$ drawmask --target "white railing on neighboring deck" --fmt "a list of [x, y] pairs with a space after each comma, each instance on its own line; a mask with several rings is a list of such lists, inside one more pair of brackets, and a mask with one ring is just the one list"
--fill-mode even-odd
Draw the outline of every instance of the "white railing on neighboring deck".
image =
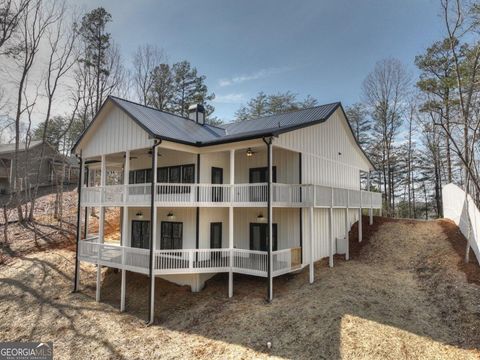
[[[241, 184], [169, 184], [158, 183], [155, 188], [155, 200], [157, 205], [180, 206], [195, 204], [202, 206], [225, 206], [230, 203], [236, 206], [266, 206], [268, 195], [268, 187], [267, 183]], [[310, 206], [332, 208], [365, 208], [380, 209], [382, 205], [382, 197], [381, 193], [305, 184], [289, 184], [273, 183], [272, 188], [272, 205], [277, 206], [300, 206], [305, 207]], [[89, 206], [103, 205], [108, 206], [119, 206], [123, 204], [143, 206], [149, 206], [151, 199], [151, 184], [131, 184], [127, 185], [111, 185], [103, 187], [82, 187], [82, 206]]]

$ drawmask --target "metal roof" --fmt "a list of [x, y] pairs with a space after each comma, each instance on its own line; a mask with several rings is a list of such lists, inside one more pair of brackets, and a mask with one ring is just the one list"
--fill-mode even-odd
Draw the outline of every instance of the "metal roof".
[[[12, 144], [0, 144], [0, 154], [4, 154], [13, 153], [15, 150], [15, 143], [10, 143]], [[29, 147], [30, 148], [32, 148], [41, 144], [42, 144], [42, 140], [34, 140], [30, 142]], [[25, 151], [25, 143], [19, 143], [19, 150], [20, 152]]]
[[122, 108], [148, 132], [153, 136], [175, 141], [202, 146], [218, 143], [236, 141], [246, 138], [252, 138], [277, 134], [286, 131], [326, 120], [341, 103], [335, 103], [274, 115], [238, 122], [216, 126], [196, 124], [193, 120], [119, 98], [110, 96], [111, 100]]

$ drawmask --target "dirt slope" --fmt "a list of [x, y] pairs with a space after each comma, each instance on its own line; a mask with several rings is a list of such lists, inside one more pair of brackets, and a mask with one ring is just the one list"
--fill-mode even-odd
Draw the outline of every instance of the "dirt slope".
[[[147, 281], [145, 277], [129, 273], [127, 277], [127, 313], [119, 313], [120, 275], [111, 271], [104, 271], [101, 304], [94, 301], [95, 272], [93, 266], [82, 267], [82, 292], [72, 295], [73, 253], [64, 249], [55, 249], [31, 254], [0, 267], [0, 340], [53, 340], [56, 358], [114, 358], [123, 359], [168, 358], [197, 358], [208, 359], [277, 357], [281, 358], [370, 359], [480, 359], [480, 286], [470, 274], [467, 282], [467, 273], [480, 273], [478, 266], [462, 267], [461, 252], [463, 238], [457, 234], [452, 224], [444, 221], [423, 222], [378, 220], [373, 228], [364, 228], [368, 234], [361, 246], [352, 247], [353, 260], [346, 262], [338, 257], [332, 270], [323, 261], [316, 265], [316, 282], [309, 286], [307, 271], [274, 280], [275, 299], [271, 305], [264, 302], [266, 280], [235, 275], [234, 298], [227, 298], [227, 278], [222, 275], [213, 278], [202, 292], [194, 295], [186, 289], [157, 279], [156, 305], [157, 325], [148, 328], [144, 326], [147, 302]], [[268, 341], [273, 342], [271, 351], [265, 346]]]

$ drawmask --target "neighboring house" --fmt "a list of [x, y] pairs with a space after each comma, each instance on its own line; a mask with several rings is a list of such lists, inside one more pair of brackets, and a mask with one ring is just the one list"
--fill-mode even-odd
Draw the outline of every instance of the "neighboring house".
[[[356, 141], [340, 102], [216, 127], [206, 124], [203, 105], [191, 106], [188, 119], [114, 97], [109, 97], [73, 149], [86, 169], [80, 192], [75, 290], [79, 283], [79, 260], [97, 264], [97, 302], [100, 297], [100, 266], [122, 269], [121, 310], [125, 307], [125, 270], [161, 277], [177, 283], [190, 285], [193, 291], [199, 291], [206, 280], [218, 272], [229, 273], [229, 296], [233, 295], [233, 272], [268, 278], [268, 301], [273, 298], [272, 278], [310, 266], [310, 282], [314, 281], [313, 262], [328, 256], [332, 267], [334, 254], [343, 253], [348, 257], [348, 232], [353, 222], [358, 220], [362, 208], [368, 209], [372, 221], [372, 209], [381, 209], [381, 194], [361, 190], [360, 172], [370, 173], [374, 167]], [[116, 243], [104, 243], [105, 207], [120, 207], [121, 236]], [[89, 233], [89, 222], [84, 222], [92, 207], [99, 208], [99, 233]], [[153, 321], [154, 281], [150, 281], [150, 321]]]
[[[65, 161], [65, 169], [64, 182], [68, 184], [71, 183], [78, 183], [79, 164], [77, 159], [73, 157], [66, 157], [58, 153], [57, 150], [48, 144], [45, 144], [44, 155], [38, 179], [40, 187], [47, 186], [55, 184], [56, 175], [60, 175]], [[35, 186], [40, 158], [42, 151], [42, 141], [31, 141], [27, 150], [24, 142], [19, 144], [18, 170], [21, 180], [19, 187], [21, 191]], [[15, 144], [0, 144], [0, 194], [9, 194], [14, 192], [15, 186], [15, 180], [13, 177], [13, 172], [15, 148]]]

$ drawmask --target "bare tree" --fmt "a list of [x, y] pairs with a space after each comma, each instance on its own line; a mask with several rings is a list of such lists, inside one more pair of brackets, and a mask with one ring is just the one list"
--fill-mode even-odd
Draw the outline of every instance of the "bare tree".
[[392, 215], [394, 210], [394, 182], [392, 156], [394, 141], [402, 124], [404, 112], [410, 89], [410, 76], [401, 62], [395, 59], [386, 59], [377, 62], [374, 69], [363, 82], [363, 96], [368, 107], [373, 121], [373, 131], [380, 143], [381, 155], [381, 162], [380, 167], [383, 174], [383, 178], [384, 191], [386, 198], [387, 213]]
[[29, 6], [30, 0], [0, 0], [0, 54], [5, 52], [3, 48], [6, 43], [13, 37], [14, 37], [17, 31], [23, 15], [25, 11]]
[[20, 136], [20, 124], [22, 115], [25, 110], [25, 89], [27, 85], [27, 78], [31, 70], [39, 50], [41, 41], [44, 37], [45, 33], [49, 26], [58, 21], [59, 17], [57, 9], [57, 4], [54, 2], [46, 4], [40, 0], [37, 0], [29, 3], [23, 13], [20, 23], [20, 38], [17, 45], [20, 50], [14, 57], [19, 73], [17, 89], [17, 96], [15, 116], [15, 142], [14, 165], [12, 171], [12, 178], [14, 181], [14, 200], [16, 204], [20, 222], [24, 219], [20, 205], [21, 201], [21, 180], [18, 168]]
[[33, 196], [30, 197], [31, 202], [29, 220], [33, 220], [33, 212], [40, 182], [40, 176], [45, 154], [48, 127], [55, 95], [60, 85], [60, 82], [67, 74], [78, 60], [78, 55], [75, 51], [76, 38], [78, 33], [74, 27], [75, 21], [69, 22], [65, 22], [66, 9], [64, 4], [58, 9], [58, 21], [49, 28], [47, 33], [49, 52], [48, 63], [45, 78], [45, 93], [47, 101], [43, 132], [42, 137], [42, 145], [40, 159], [38, 163], [38, 169], [36, 173], [36, 180], [34, 184]]
[[133, 57], [133, 72], [132, 76], [136, 91], [136, 94], [140, 102], [145, 105], [149, 105], [149, 95], [154, 83], [153, 73], [156, 67], [162, 63], [166, 63], [167, 59], [163, 50], [153, 45], [147, 44], [138, 47]]

